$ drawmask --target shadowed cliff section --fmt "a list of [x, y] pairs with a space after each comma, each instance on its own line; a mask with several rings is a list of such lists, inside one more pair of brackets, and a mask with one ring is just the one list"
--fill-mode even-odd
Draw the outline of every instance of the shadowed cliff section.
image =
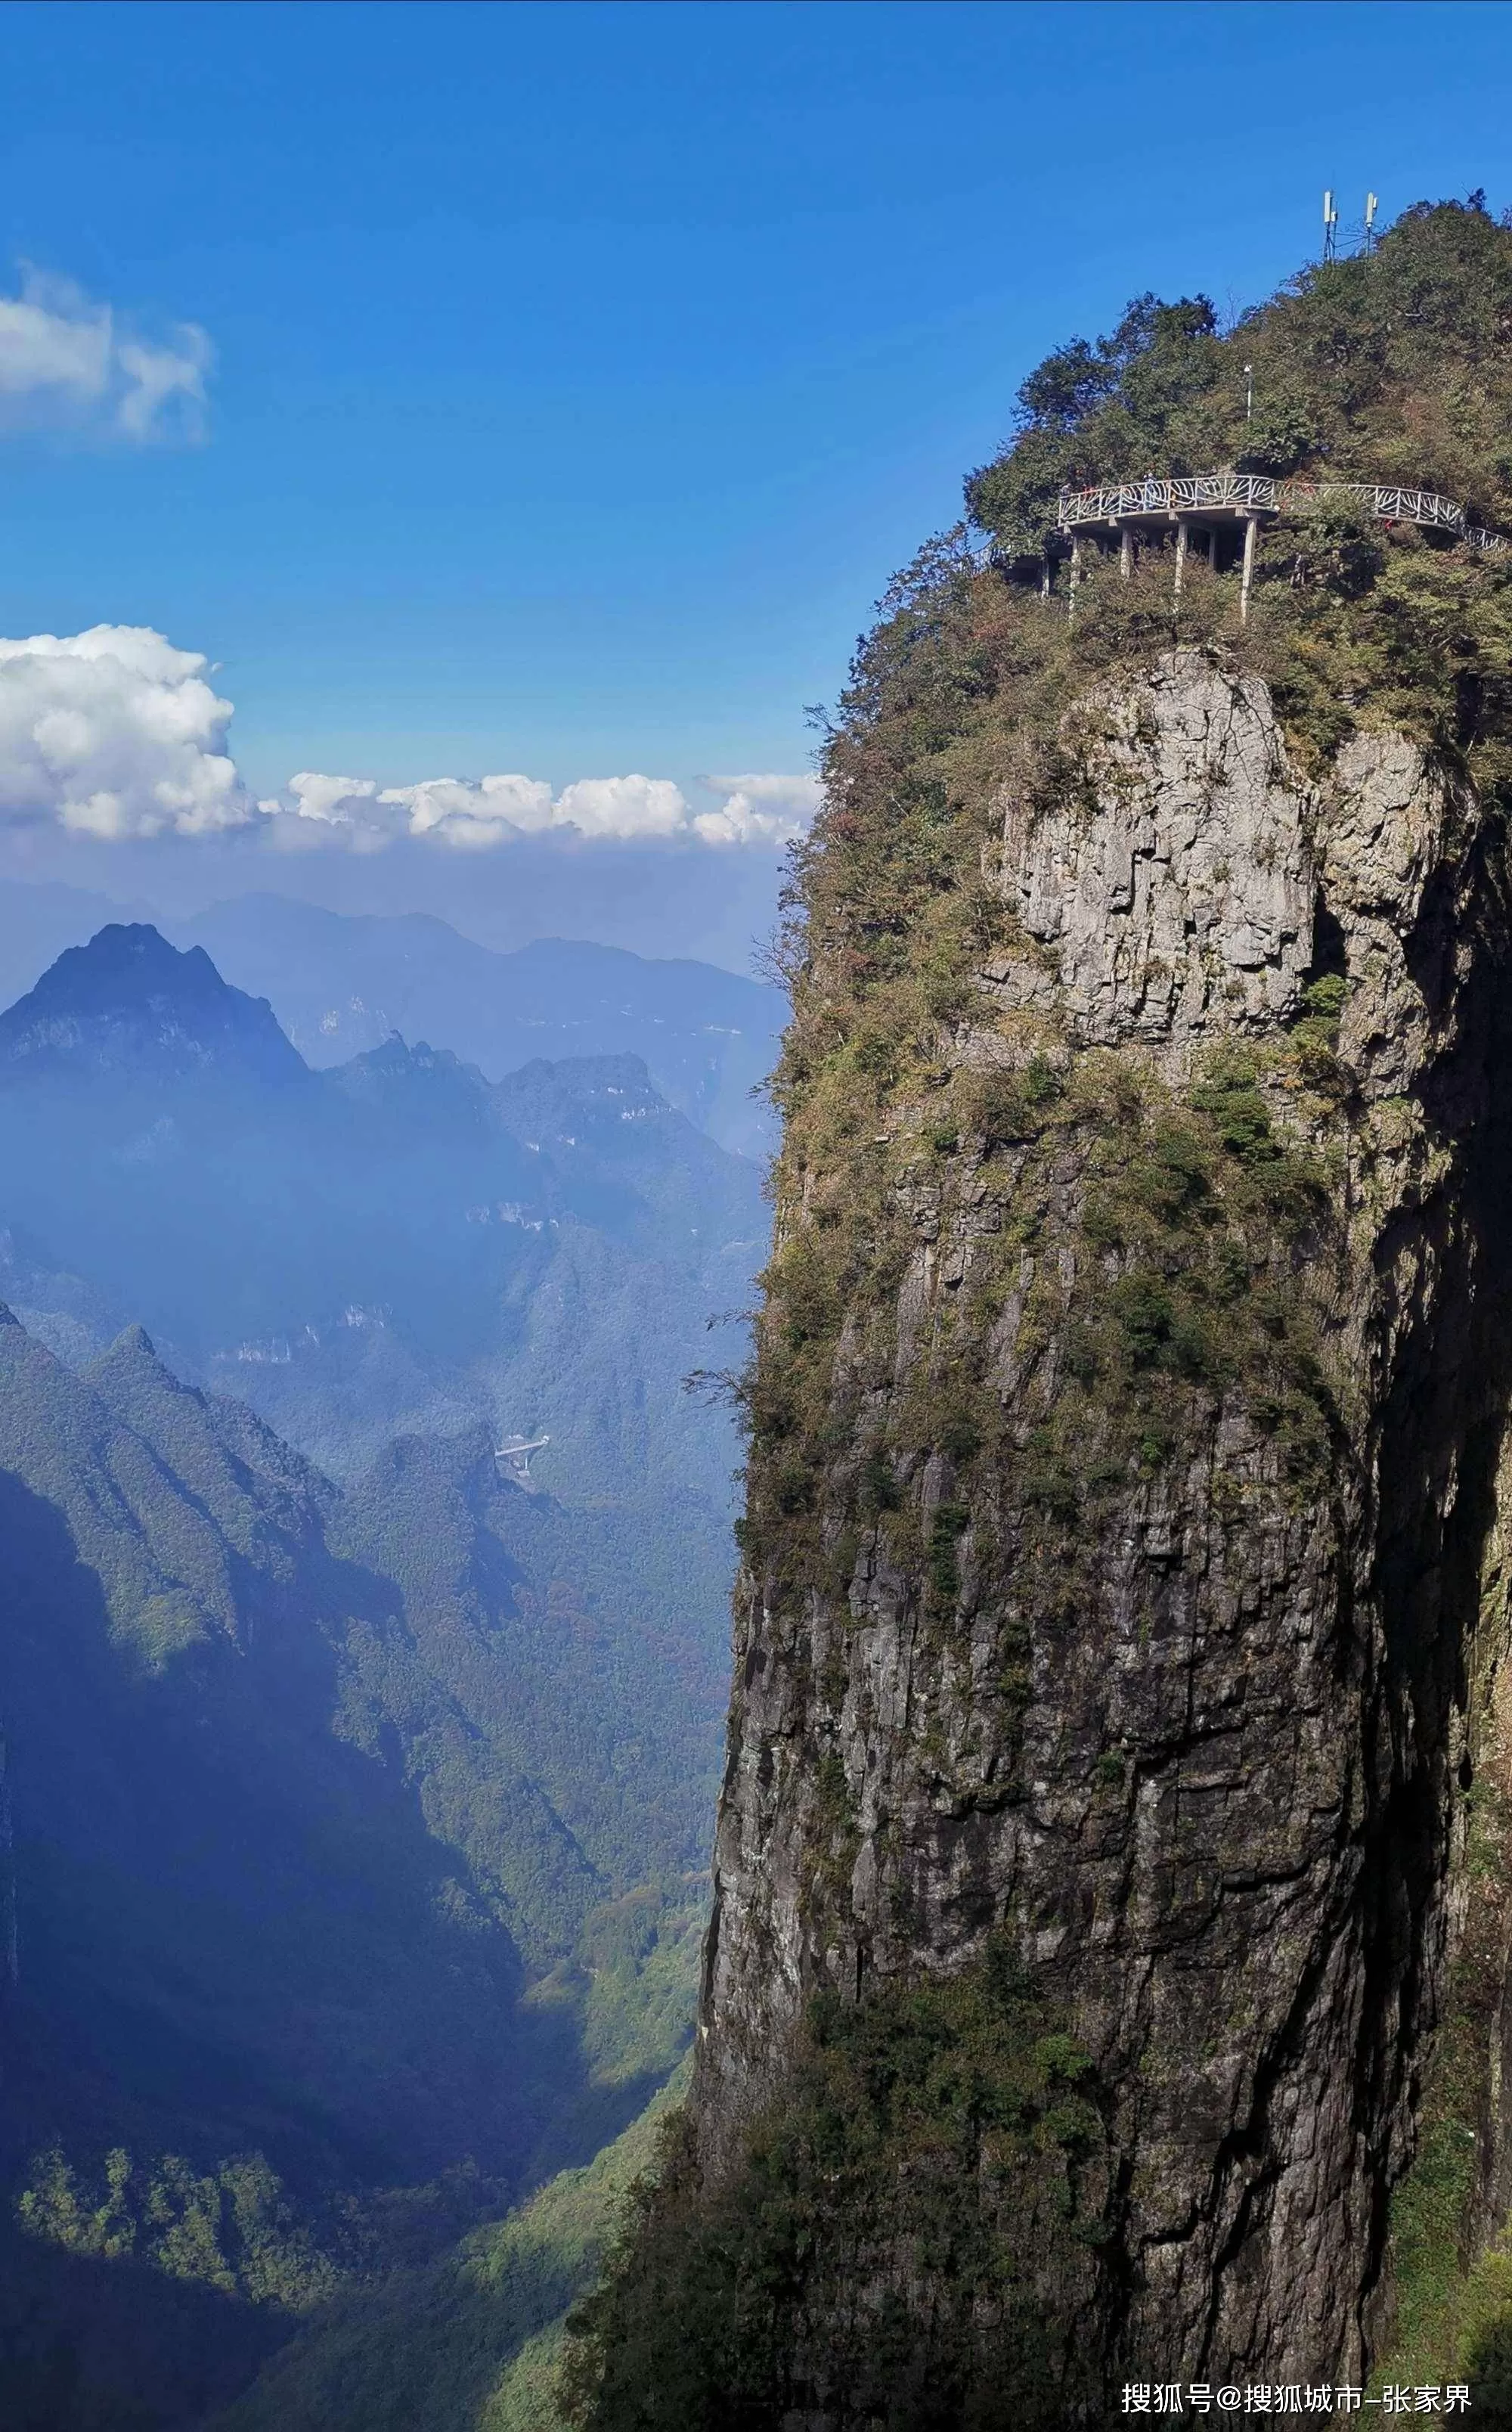
[[[1092, 564], [1072, 618], [1014, 578], [1040, 481], [1221, 461], [1235, 367], [1252, 344], [1299, 401], [1292, 460], [1386, 478], [1403, 420], [1440, 440], [1439, 390], [1465, 390], [1458, 491], [1495, 501], [1512, 414], [1502, 337], [1512, 304], [1512, 233], [1457, 205], [1408, 215], [1368, 261], [1322, 267], [1223, 341], [1206, 306], [1143, 303], [1100, 348], [1066, 348], [1024, 386], [1022, 437], [972, 495], [1007, 535], [1003, 565], [984, 569], [949, 535], [893, 586], [830, 736], [826, 808], [795, 870], [777, 1236], [754, 1365], [739, 1386], [751, 1435], [731, 1716], [695, 2096], [642, 2227], [581, 2320], [574, 2375], [584, 2424], [649, 2427], [670, 2381], [688, 2426], [1003, 2427], [1117, 2421], [1118, 2383], [1359, 2381], [1389, 2320], [1389, 2220], [1477, 1894], [1462, 1868], [1470, 1809], [1495, 1789], [1511, 1268], [1507, 869], [1509, 568], [1407, 532], [1274, 532], [1262, 545], [1249, 628], [1220, 576]], [[1476, 2114], [1487, 2189], [1505, 2169], [1490, 2095]], [[1488, 2193], [1450, 2222], [1449, 2244], [1499, 2224]], [[1491, 2086], [1500, 1994], [1483, 2008], [1478, 2068]], [[1505, 1979], [1501, 1928], [1482, 1935], [1486, 1984]]]

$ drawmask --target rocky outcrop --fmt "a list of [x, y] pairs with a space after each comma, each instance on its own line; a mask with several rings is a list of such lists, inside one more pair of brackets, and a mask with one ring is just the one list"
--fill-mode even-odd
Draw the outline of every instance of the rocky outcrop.
[[1311, 957], [1314, 903], [1310, 838], [1314, 803], [1290, 768], [1265, 687], [1252, 678], [1229, 680], [1191, 660], [1159, 670], [1140, 689], [1093, 696], [1068, 722], [1082, 784], [1058, 818], [1038, 817], [1026, 795], [1009, 788], [1004, 802], [1003, 884], [1027, 937], [1048, 950], [1042, 962], [1003, 955], [983, 975], [1002, 1005], [1035, 1005], [1059, 1016], [1079, 1044], [1115, 1045], [1133, 1039], [1180, 1058], [1203, 1036], [1254, 1031], [1294, 1014]]
[[[1501, 821], [1400, 735], [1359, 735], [1317, 785], [1294, 768], [1266, 686], [1190, 653], [1083, 701], [1066, 720], [1055, 779], [1007, 786], [991, 877], [1010, 919], [946, 1057], [957, 1093], [983, 1077], [1053, 1100], [1057, 1117], [993, 1123], [967, 1093], [955, 1142], [917, 1087], [848, 1156], [886, 1165], [882, 1201], [904, 1243], [892, 1297], [848, 1308], [833, 1351], [832, 1454], [815, 1523], [825, 1558], [799, 1579], [759, 1527], [743, 1589], [695, 2103], [704, 2172], [715, 2181], [781, 2075], [811, 1992], [966, 1968], [1004, 1925], [1097, 2065], [1114, 2154], [1104, 2325], [1110, 2379], [1361, 2379], [1383, 2261], [1386, 2195], [1410, 2153], [1414, 2101], [1443, 1978], [1454, 1801], [1474, 1772], [1470, 1690], [1501, 1652], [1479, 1593], [1496, 1516], [1507, 1368], [1508, 914]], [[847, 1170], [818, 1174], [788, 1143], [761, 1365], [781, 1362], [785, 1287]], [[978, 1401], [970, 1427], [930, 1425], [930, 1398], [968, 1370]], [[1222, 1241], [1234, 1284], [1189, 1285], [1202, 1342], [1181, 1349], [1190, 1277]], [[758, 1516], [776, 1454], [757, 1438], [750, 1495]], [[1274, 1179], [1288, 1163], [1310, 1175], [1298, 1216]]]

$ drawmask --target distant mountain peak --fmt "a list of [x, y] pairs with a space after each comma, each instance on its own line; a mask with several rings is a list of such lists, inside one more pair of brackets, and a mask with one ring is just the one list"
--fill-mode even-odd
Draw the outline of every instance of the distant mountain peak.
[[397, 1029], [393, 1029], [382, 1042], [353, 1060], [364, 1064], [369, 1070], [402, 1072], [439, 1069], [453, 1071], [468, 1069], [462, 1058], [448, 1049], [435, 1049], [425, 1039], [409, 1042]]
[[123, 1329], [109, 1345], [101, 1358], [106, 1360], [124, 1359], [146, 1359], [160, 1365], [156, 1345], [144, 1327], [138, 1322]]
[[150, 1335], [141, 1324], [132, 1324], [121, 1331], [100, 1353], [77, 1371], [85, 1381], [100, 1391], [166, 1387], [175, 1398], [201, 1399], [193, 1387], [185, 1383], [164, 1364]]
[[186, 1077], [228, 1072], [273, 1082], [293, 1080], [308, 1069], [280, 1028], [266, 1000], [251, 997], [226, 984], [203, 947], [179, 952], [148, 923], [111, 923], [98, 931], [86, 946], [66, 949], [25, 997], [0, 1016], [0, 1069], [13, 1078], [69, 1072]]

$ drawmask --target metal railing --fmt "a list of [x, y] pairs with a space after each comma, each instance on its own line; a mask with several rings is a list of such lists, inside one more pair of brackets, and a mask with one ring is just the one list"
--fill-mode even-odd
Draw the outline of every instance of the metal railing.
[[1386, 522], [1404, 522], [1447, 532], [1477, 549], [1501, 553], [1512, 546], [1504, 535], [1468, 523], [1464, 507], [1431, 491], [1379, 483], [1287, 480], [1258, 474], [1219, 472], [1194, 476], [1155, 479], [1061, 493], [1056, 521], [1064, 532], [1151, 515], [1176, 516], [1220, 510], [1235, 515], [1305, 515], [1335, 498], [1348, 498], [1364, 504], [1369, 513]]
[[1198, 513], [1206, 508], [1279, 512], [1278, 493], [1286, 485], [1265, 475], [1221, 472], [1203, 475], [1142, 481], [1060, 494], [1057, 520], [1064, 531], [1084, 524], [1105, 524], [1139, 515]]

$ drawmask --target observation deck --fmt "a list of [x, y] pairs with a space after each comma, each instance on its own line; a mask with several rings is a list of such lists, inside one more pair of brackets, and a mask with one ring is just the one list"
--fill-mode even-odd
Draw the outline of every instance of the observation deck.
[[[1471, 525], [1461, 503], [1429, 490], [1395, 484], [1295, 479], [1227, 470], [1062, 491], [1057, 505], [1057, 530], [1069, 543], [1071, 609], [1081, 576], [1084, 546], [1090, 541], [1104, 549], [1117, 534], [1122, 573], [1130, 576], [1138, 547], [1175, 536], [1174, 588], [1179, 596], [1191, 540], [1201, 538], [1206, 562], [1215, 573], [1235, 563], [1230, 534], [1242, 533], [1240, 614], [1247, 618], [1258, 531], [1281, 518], [1306, 518], [1335, 502], [1351, 504], [1387, 525], [1410, 524], [1487, 554], [1506, 554], [1512, 542], [1501, 532]], [[1042, 591], [1050, 592], [1053, 574], [1051, 551], [1043, 558]]]
[[1306, 515], [1335, 500], [1353, 502], [1387, 524], [1408, 523], [1443, 532], [1482, 551], [1505, 552], [1512, 544], [1504, 535], [1469, 523], [1464, 506], [1435, 492], [1406, 486], [1347, 481], [1318, 481], [1221, 470], [1215, 473], [1143, 481], [1061, 493], [1057, 515], [1058, 527], [1068, 535], [1126, 527], [1155, 530], [1186, 517], [1206, 525], [1218, 519], [1231, 524], [1283, 515]]

